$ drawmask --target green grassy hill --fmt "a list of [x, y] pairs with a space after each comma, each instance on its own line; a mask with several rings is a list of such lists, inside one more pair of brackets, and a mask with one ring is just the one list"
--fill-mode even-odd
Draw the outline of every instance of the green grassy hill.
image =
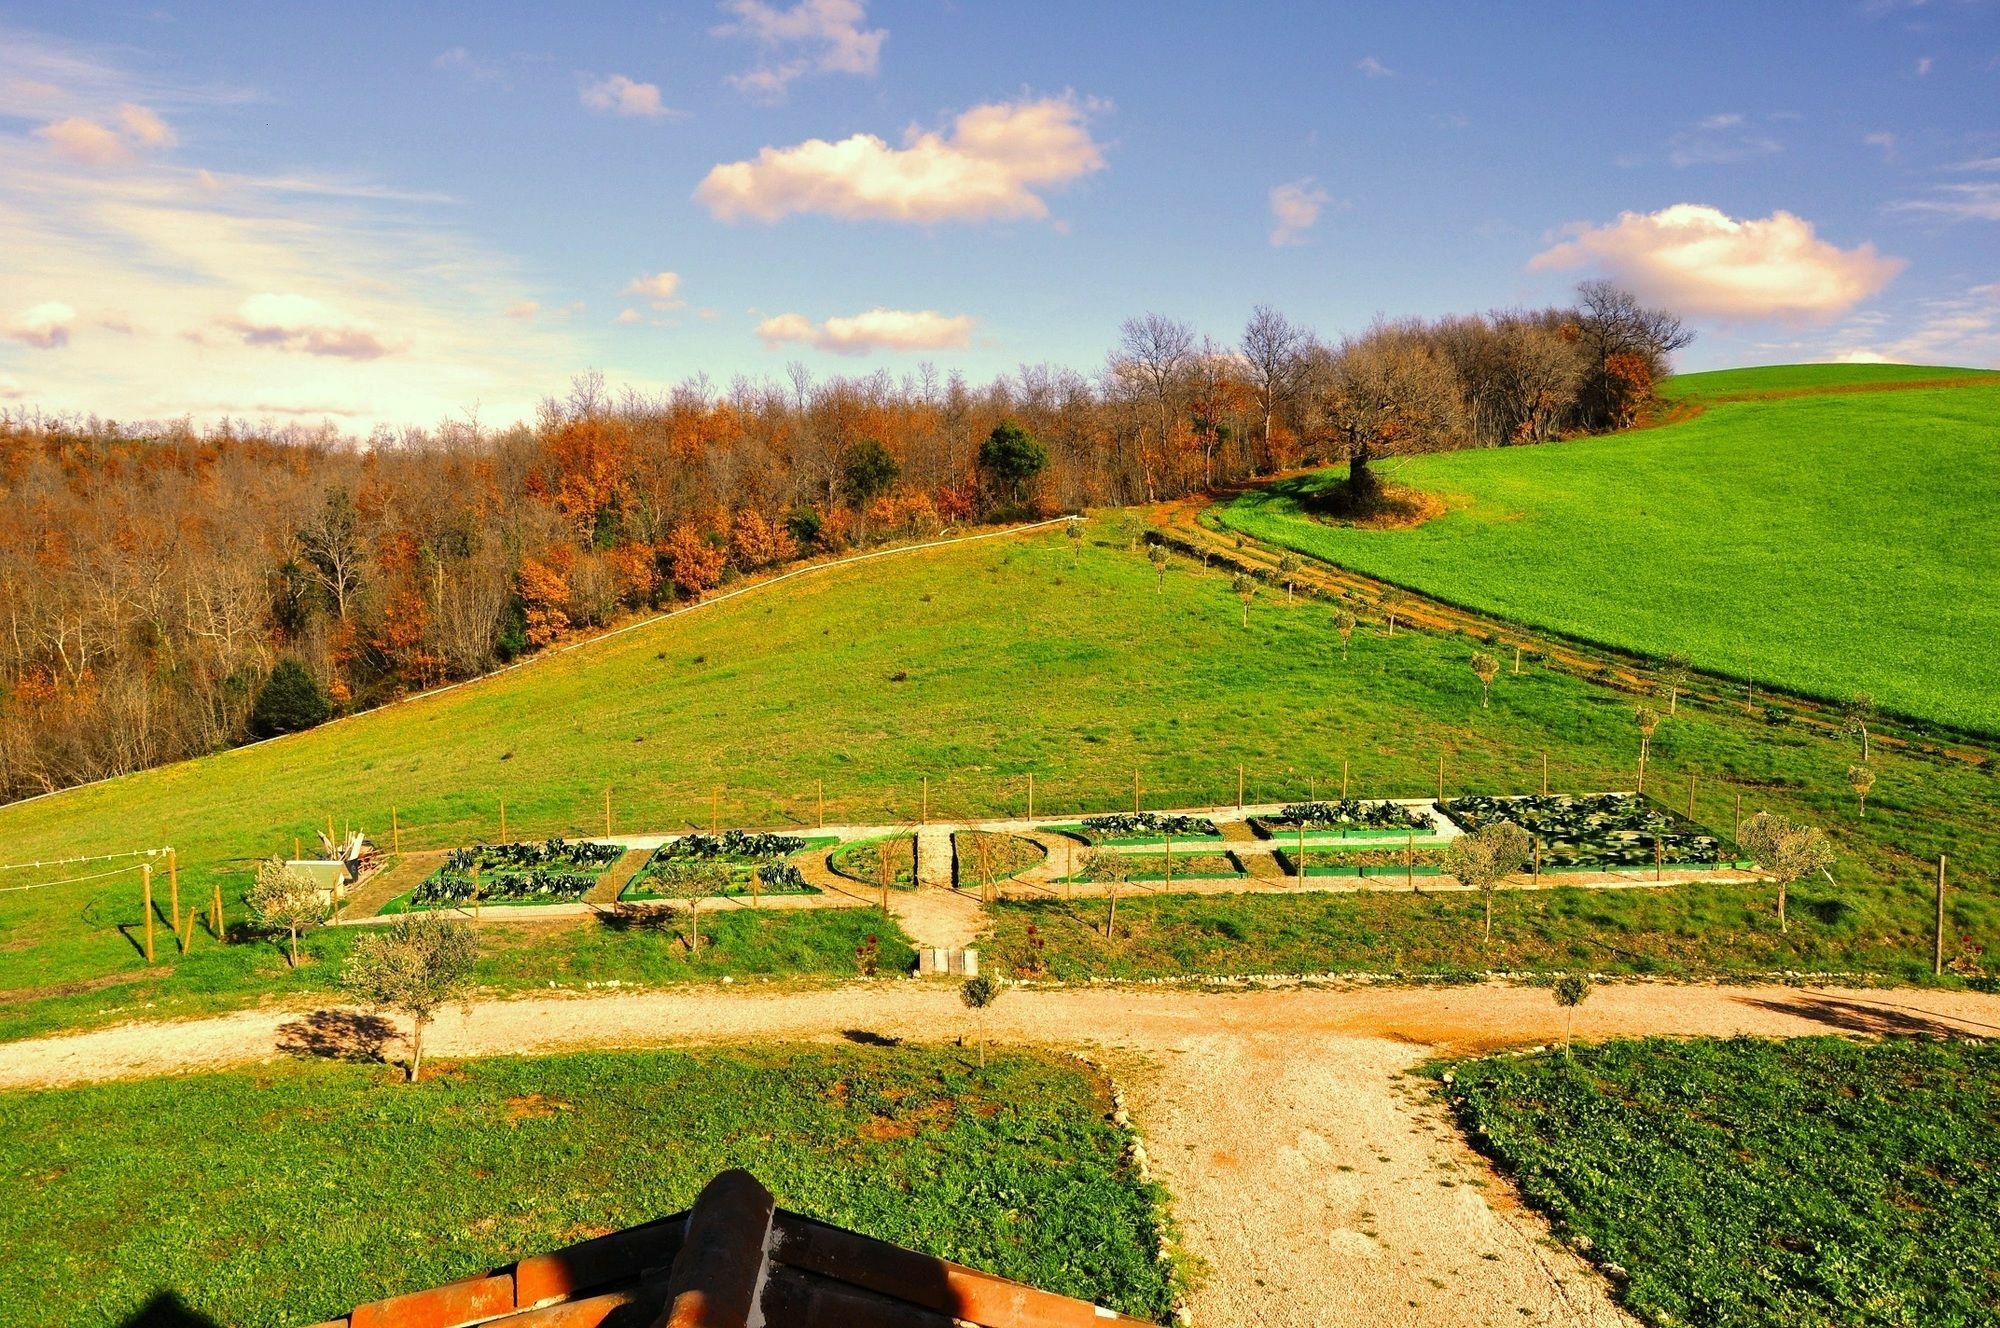
[[[1637, 744], [1628, 695], [1534, 666], [1501, 677], [1485, 710], [1465, 638], [1363, 628], [1344, 663], [1330, 608], [1264, 592], [1245, 627], [1225, 575], [1175, 561], [1158, 590], [1130, 514], [1096, 516], [1079, 552], [1058, 531], [925, 553], [801, 580], [645, 627], [492, 679], [297, 736], [0, 809], [0, 843], [9, 862], [172, 841], [181, 852], [183, 889], [202, 899], [220, 881], [234, 918], [255, 857], [285, 850], [331, 815], [384, 839], [394, 806], [410, 846], [444, 847], [494, 835], [503, 796], [512, 837], [598, 833], [607, 784], [622, 831], [703, 826], [718, 785], [724, 825], [811, 823], [816, 782], [824, 781], [828, 821], [914, 821], [928, 774], [934, 816], [1022, 811], [1031, 770], [1041, 813], [1129, 806], [1136, 767], [1149, 806], [1233, 801], [1241, 762], [1252, 801], [1326, 794], [1348, 759], [1357, 796], [1426, 795], [1443, 751], [1455, 792], [1526, 792], [1546, 749], [1557, 788], [1629, 787]], [[1654, 778], [1681, 798], [1689, 771], [1701, 772], [1701, 817], [1728, 827], [1732, 780], [1749, 789], [1746, 811], [1769, 806], [1837, 827], [1840, 887], [1819, 930], [1794, 926], [1776, 961], [1784, 966], [1846, 969], [1873, 964], [1854, 944], [1929, 956], [1923, 859], [1945, 851], [1969, 873], [2000, 871], [1988, 824], [1993, 779], [1982, 769], [1909, 751], [1879, 751], [1869, 820], [1857, 823], [1843, 778], [1854, 744], [1724, 708], [1683, 708], [1654, 740]], [[130, 878], [0, 895], [0, 1036], [122, 1012], [166, 1014], [326, 986], [343, 937], [313, 937], [320, 963], [287, 975], [271, 945], [216, 947], [205, 936], [182, 958], [162, 933], [162, 963], [151, 978], [120, 925], [140, 919], [137, 884]], [[496, 957], [485, 976], [501, 987], [587, 979], [656, 980], [669, 968], [658, 933], [620, 935], [601, 928], [580, 941], [523, 943]], [[1665, 970], [1679, 968], [1677, 934], [1702, 935], [1701, 955], [1728, 952], [1717, 917], [1693, 891], [1654, 905], [1606, 897], [1590, 907], [1606, 935], [1628, 925], [1656, 935]], [[758, 971], [840, 971], [860, 937], [841, 934], [796, 961], [784, 950]], [[1451, 965], [1505, 962], [1453, 925]], [[1986, 936], [1987, 904], [1966, 896], [1966, 930]], [[1588, 957], [1566, 941], [1559, 963]]]
[[1661, 396], [1670, 401], [1698, 400], [1708, 402], [1738, 400], [1782, 395], [1898, 389], [1920, 386], [1967, 385], [2000, 381], [2000, 371], [1946, 366], [1865, 363], [1861, 364], [1793, 364], [1710, 371], [1677, 375], [1661, 384]]
[[[1302, 515], [1298, 501], [1338, 476], [1335, 471], [1244, 495], [1218, 512], [1223, 525], [1466, 606], [1578, 638], [1657, 656], [1684, 651], [1701, 669], [1836, 699], [1864, 689], [1893, 712], [1988, 734], [2000, 732], [2000, 512], [2000, 377], [1912, 366], [1783, 366], [1675, 379], [1683, 399], [1708, 403], [1696, 417], [1658, 428], [1529, 448], [1480, 450], [1413, 459], [1396, 470], [1399, 481], [1447, 496], [1449, 514], [1411, 530], [1366, 530], [1324, 524]], [[1944, 376], [1977, 386], [1911, 387]]]

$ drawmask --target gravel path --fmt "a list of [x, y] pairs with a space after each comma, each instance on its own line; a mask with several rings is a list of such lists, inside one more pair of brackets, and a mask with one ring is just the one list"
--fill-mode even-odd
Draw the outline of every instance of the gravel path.
[[[1188, 1246], [1212, 1271], [1192, 1303], [1197, 1324], [1249, 1325], [1625, 1325], [1601, 1280], [1573, 1255], [1545, 1243], [1547, 1230], [1462, 1142], [1409, 1069], [1432, 1055], [1551, 1041], [1561, 1033], [1559, 1013], [1544, 990], [1490, 984], [1447, 988], [1368, 987], [1212, 993], [1114, 988], [1010, 991], [987, 1013], [992, 1040], [1087, 1049], [1121, 1076], [1153, 1166], [1172, 1192]], [[772, 1039], [832, 1039], [860, 1034], [920, 1041], [958, 1037], [967, 1021], [952, 985], [901, 981], [805, 992], [689, 991], [495, 1001], [441, 1015], [429, 1039], [436, 1056]], [[1600, 988], [1577, 1019], [1581, 1036], [2000, 1032], [2000, 997], [1941, 993], [1617, 984]], [[306, 1022], [297, 1011], [263, 1010], [172, 1024], [136, 1025], [0, 1046], [0, 1089], [178, 1072], [275, 1058]]]

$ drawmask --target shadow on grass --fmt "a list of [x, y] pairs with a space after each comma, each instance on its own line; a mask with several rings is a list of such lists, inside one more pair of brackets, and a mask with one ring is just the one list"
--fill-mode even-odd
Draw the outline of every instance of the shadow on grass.
[[352, 1011], [322, 1009], [278, 1028], [278, 1050], [295, 1057], [370, 1063], [387, 1063], [386, 1044], [400, 1036], [395, 1024], [381, 1016]]
[[217, 1321], [189, 1307], [177, 1292], [163, 1290], [155, 1293], [141, 1308], [120, 1322], [119, 1328], [222, 1328]]
[[883, 1048], [901, 1047], [903, 1039], [863, 1029], [847, 1029], [842, 1031], [841, 1036], [847, 1041], [861, 1045]]

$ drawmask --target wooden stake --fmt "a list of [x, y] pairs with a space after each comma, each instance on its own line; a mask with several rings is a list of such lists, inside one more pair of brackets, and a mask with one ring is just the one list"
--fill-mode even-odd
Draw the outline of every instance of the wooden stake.
[[187, 954], [191, 946], [198, 910], [190, 903], [184, 920], [177, 915], [174, 920], [177, 945], [181, 954]]
[[473, 909], [475, 920], [479, 920], [481, 909], [481, 894], [478, 862], [475, 860], [471, 868], [472, 895]]
[[1316, 776], [1309, 775], [1309, 801], [1317, 801], [1316, 790]]
[[1533, 842], [1533, 855], [1532, 876], [1538, 885], [1541, 872], [1541, 864], [1542, 852], [1540, 840], [1536, 838]]
[[710, 833], [712, 837], [719, 833], [719, 786], [712, 786], [711, 795], [711, 812]]
[[149, 965], [155, 961], [154, 930], [154, 909], [152, 893], [152, 868], [150, 863], [144, 863], [142, 867], [145, 933], [144, 940], [145, 957]]
[[605, 833], [607, 838], [612, 837], [613, 831], [612, 791], [610, 786], [606, 786], [604, 793]]
[[1544, 750], [1541, 754], [1541, 792], [1543, 796], [1547, 796], [1549, 791], [1548, 768], [1548, 753]]
[[816, 825], [819, 829], [824, 827], [824, 803], [823, 780], [816, 780]]
[[1513, 673], [1518, 676], [1520, 674], [1521, 652], [1521, 648], [1517, 642], [1514, 648], [1514, 654]]
[[1349, 781], [1350, 765], [1349, 758], [1343, 758], [1341, 796], [1343, 802], [1347, 800], [1349, 795]]
[[1244, 766], [1239, 763], [1238, 772], [1238, 796], [1237, 806], [1240, 812], [1245, 804], [1245, 777]]
[[922, 777], [922, 807], [920, 823], [927, 824], [929, 807], [929, 785], [928, 774]]
[[1934, 976], [1941, 976], [1944, 964], [1945, 903], [1946, 899], [1946, 857], [1941, 853], [1938, 860], [1936, 884], [1936, 915], [1934, 945]]
[[216, 882], [213, 887], [210, 911], [210, 925], [212, 933], [219, 943], [226, 944], [227, 938], [223, 923], [223, 912], [221, 886]]
[[335, 844], [334, 835], [334, 824], [332, 816], [330, 812], [327, 817], [326, 835], [328, 842], [330, 851]]
[[1306, 829], [1305, 821], [1302, 816], [1298, 824], [1298, 852], [1297, 875], [1298, 884], [1302, 887], [1306, 884], [1307, 870], [1305, 843]]
[[396, 808], [392, 806], [392, 851], [400, 854], [400, 826], [398, 813]]
[[1663, 844], [1660, 836], [1654, 835], [1655, 859], [1655, 882], [1662, 880], [1663, 862]]
[[180, 913], [178, 887], [177, 860], [174, 852], [170, 847], [167, 851], [167, 865], [170, 893], [170, 913], [178, 933], [180, 922]]
[[506, 801], [502, 797], [499, 801], [499, 842], [508, 842], [506, 819]]
[[1133, 774], [1134, 808], [1135, 816], [1141, 812], [1141, 781], [1139, 769], [1135, 768]]
[[1438, 802], [1445, 802], [1445, 754], [1441, 751], [1438, 757]]
[[1692, 821], [1696, 819], [1697, 782], [1697, 773], [1690, 770], [1689, 777], [1688, 818]]
[[1027, 776], [1027, 818], [1031, 823], [1034, 819], [1034, 775], [1031, 770]]
[[294, 848], [294, 861], [302, 860], [302, 851], [301, 838], [295, 835]]

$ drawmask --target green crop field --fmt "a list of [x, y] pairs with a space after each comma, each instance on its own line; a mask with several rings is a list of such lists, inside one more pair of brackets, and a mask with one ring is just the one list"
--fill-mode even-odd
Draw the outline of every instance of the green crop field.
[[183, 1299], [182, 1319], [157, 1312], [148, 1322], [290, 1325], [331, 1317], [367, 1300], [435, 1285], [684, 1209], [713, 1174], [740, 1165], [761, 1177], [785, 1208], [1158, 1321], [1171, 1306], [1173, 1266], [1157, 1259], [1161, 1189], [1139, 1180], [1123, 1157], [1125, 1136], [1109, 1122], [1109, 1084], [1070, 1057], [1002, 1051], [976, 1069], [967, 1053], [943, 1049], [766, 1047], [682, 1052], [599, 1053], [438, 1063], [414, 1086], [385, 1066], [292, 1062], [242, 1071], [0, 1095], [0, 1319], [18, 1328], [127, 1324], [168, 1288]]
[[1524, 1196], [1611, 1273], [1625, 1303], [1649, 1323], [1737, 1328], [1969, 1327], [2000, 1322], [2000, 1241], [1993, 1219], [2000, 1197], [2000, 1047], [1974, 1042], [1892, 1041], [1868, 1043], [1813, 1037], [1785, 1042], [1649, 1040], [1577, 1047], [1572, 1065], [1559, 1052], [1458, 1063], [1442, 1089], [1474, 1142], [1513, 1175]]
[[1299, 501], [1340, 473], [1307, 476], [1243, 495], [1214, 513], [1226, 527], [1505, 619], [1656, 657], [1682, 651], [1704, 670], [1837, 700], [1861, 689], [1894, 712], [1991, 736], [2000, 729], [2000, 516], [2000, 374], [1987, 385], [1839, 393], [1839, 386], [1883, 386], [1889, 367], [1796, 366], [1699, 376], [1687, 392], [1699, 399], [1820, 387], [1819, 394], [1715, 402], [1693, 419], [1639, 432], [1532, 447], [1478, 450], [1411, 459], [1395, 469], [1397, 480], [1445, 496], [1450, 511], [1412, 530], [1366, 530], [1321, 523], [1302, 514]]
[[[722, 825], [811, 825], [817, 781], [824, 781], [828, 823], [914, 823], [928, 775], [934, 817], [1022, 812], [1030, 771], [1042, 815], [1129, 808], [1135, 767], [1150, 807], [1233, 803], [1241, 763], [1252, 802], [1297, 800], [1335, 780], [1347, 759], [1356, 797], [1426, 796], [1443, 752], [1453, 793], [1520, 793], [1536, 787], [1543, 750], [1559, 791], [1630, 787], [1638, 741], [1628, 694], [1539, 667], [1501, 675], [1484, 710], [1466, 637], [1364, 629], [1346, 664], [1326, 606], [1258, 599], [1246, 630], [1226, 576], [1175, 560], [1161, 589], [1136, 540], [1136, 516], [1096, 515], [1079, 552], [1058, 531], [943, 550], [807, 579], [662, 622], [472, 685], [294, 737], [0, 809], [0, 843], [9, 862], [172, 841], [181, 853], [183, 892], [203, 902], [218, 882], [234, 924], [252, 864], [333, 817], [383, 835], [395, 806], [409, 847], [454, 845], [495, 834], [499, 797], [517, 836], [586, 835], [600, 829], [607, 784], [620, 830], [705, 828], [712, 790], [720, 784]], [[1653, 786], [1680, 800], [1689, 772], [1700, 772], [1699, 820], [1727, 830], [1735, 796], [1828, 825], [1838, 846], [1837, 895], [1899, 942], [1928, 935], [1928, 861], [1949, 852], [1957, 879], [1977, 883], [2000, 871], [1991, 819], [1998, 789], [1991, 768], [1879, 743], [1868, 819], [1859, 822], [1844, 777], [1856, 743], [1729, 708], [1684, 706], [1653, 739]], [[273, 997], [321, 997], [348, 937], [319, 932], [309, 941], [320, 961], [288, 974], [272, 944], [215, 945], [203, 931], [186, 957], [161, 932], [161, 963], [149, 970], [135, 949], [138, 883], [131, 877], [0, 895], [0, 1037], [111, 1018], [186, 1013]], [[715, 967], [698, 970], [659, 932], [618, 933], [601, 924], [510, 928], [481, 974], [491, 988], [710, 975], [760, 955], [749, 972], [853, 973], [853, 949], [882, 919], [868, 910], [732, 922], [770, 940], [716, 946]], [[1953, 950], [1998, 942], [1989, 892], [1955, 892]], [[1765, 951], [1749, 945], [1717, 961], [1753, 968]], [[704, 930], [745, 910], [704, 909]]]
[[1792, 364], [1680, 374], [1668, 379], [1661, 386], [1661, 395], [1669, 401], [1725, 401], [1787, 394], [1902, 389], [1918, 385], [1964, 384], [2000, 380], [2000, 371], [1942, 366], [1891, 364]]

